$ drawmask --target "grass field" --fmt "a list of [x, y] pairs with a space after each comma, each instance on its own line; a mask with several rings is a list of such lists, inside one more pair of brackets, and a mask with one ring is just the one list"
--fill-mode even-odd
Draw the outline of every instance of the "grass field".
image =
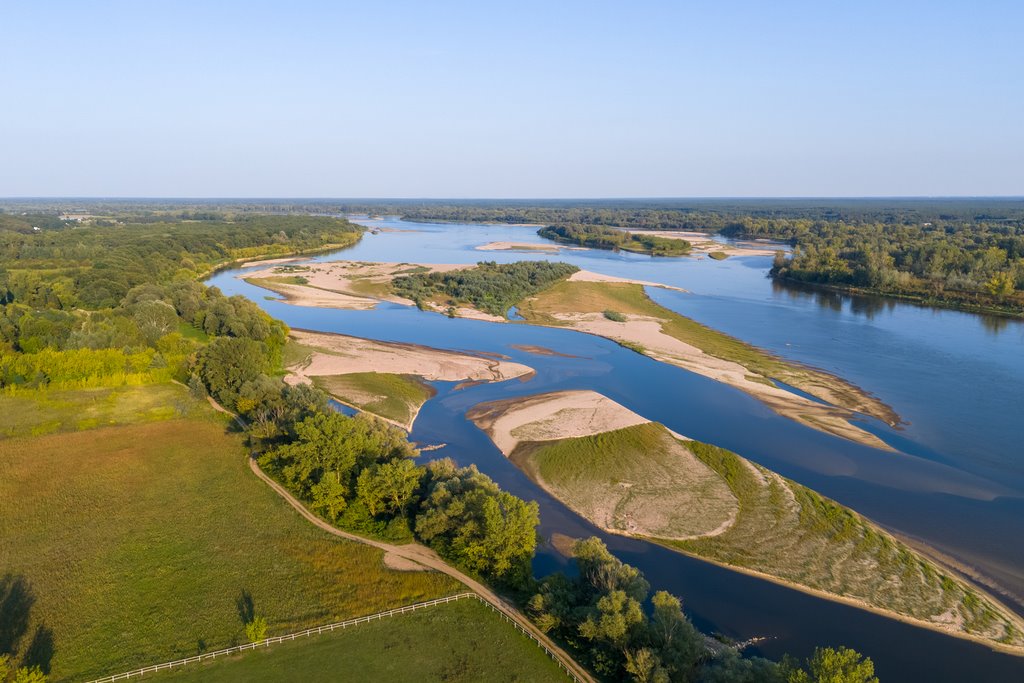
[[409, 430], [416, 415], [421, 407], [434, 393], [430, 386], [415, 376], [372, 372], [364, 372], [311, 378], [316, 385], [342, 402], [350, 405], [362, 411], [370, 413], [394, 422]]
[[333, 537], [311, 526], [249, 472], [241, 436], [229, 433], [227, 420], [206, 408], [195, 417], [0, 441], [0, 584], [5, 638], [15, 640], [20, 654], [33, 649], [32, 659], [52, 666], [52, 680], [84, 679], [244, 642], [243, 615], [251, 610], [266, 617], [271, 635], [378, 611], [458, 591], [461, 586], [444, 575], [427, 572], [398, 572], [384, 568], [379, 550]]
[[621, 314], [645, 316], [661, 319], [664, 333], [699, 349], [708, 355], [738, 363], [767, 383], [775, 379], [840, 406], [875, 416], [890, 423], [899, 419], [887, 406], [866, 396], [862, 391], [837, 377], [789, 362], [660, 306], [648, 297], [642, 285], [629, 283], [610, 283], [575, 281], [562, 281], [537, 295], [518, 304], [518, 311], [527, 321], [549, 325], [567, 325], [554, 314], [615, 312]]
[[592, 436], [554, 441], [520, 443], [510, 458], [533, 478], [573, 509], [604, 528], [662, 538], [682, 538], [711, 532], [732, 520], [736, 514], [737, 502], [726, 483], [717, 473], [698, 460], [660, 424], [646, 423]]
[[105, 426], [152, 422], [204, 414], [207, 409], [206, 404], [193, 398], [183, 386], [168, 383], [164, 384], [93, 389], [20, 391], [13, 394], [0, 394], [0, 435], [7, 437], [22, 436], [35, 436], [59, 432], [73, 431]]
[[309, 683], [343, 681], [473, 682], [480, 681], [513, 682], [566, 681], [566, 675], [538, 646], [484, 605], [473, 599], [463, 600], [361, 625], [354, 628], [301, 639], [155, 676], [154, 680], [175, 683], [207, 682], [216, 683], [238, 682], [267, 683], [286, 681], [303, 681]]

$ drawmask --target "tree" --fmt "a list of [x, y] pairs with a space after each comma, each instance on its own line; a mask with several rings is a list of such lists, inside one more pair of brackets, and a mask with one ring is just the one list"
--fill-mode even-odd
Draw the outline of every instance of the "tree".
[[806, 661], [807, 669], [800, 668], [790, 659], [784, 660], [782, 668], [787, 677], [787, 683], [878, 683], [878, 679], [874, 674], [874, 666], [872, 660], [849, 648], [841, 647], [837, 649], [827, 647], [816, 649], [812, 656]]
[[357, 492], [370, 514], [375, 516], [384, 513], [396, 513], [404, 511], [418, 485], [425, 469], [416, 467], [410, 458], [401, 458], [367, 468], [360, 473], [357, 482]]
[[260, 615], [255, 615], [245, 626], [245, 631], [249, 642], [254, 643], [259, 642], [266, 639], [267, 635], [267, 623], [265, 618]]
[[30, 667], [22, 667], [16, 670], [14, 674], [13, 683], [45, 683], [47, 677], [38, 665]]

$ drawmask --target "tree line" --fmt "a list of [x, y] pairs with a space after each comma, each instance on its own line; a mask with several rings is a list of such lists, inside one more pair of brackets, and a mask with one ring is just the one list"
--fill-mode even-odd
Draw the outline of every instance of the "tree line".
[[508, 264], [500, 264], [493, 262], [479, 262], [476, 267], [442, 272], [416, 273], [395, 278], [392, 283], [395, 292], [414, 301], [421, 308], [431, 301], [446, 301], [451, 306], [467, 304], [490, 314], [505, 317], [514, 304], [547, 288], [558, 281], [571, 275], [579, 270], [576, 266], [559, 262], [535, 261], [521, 261]]

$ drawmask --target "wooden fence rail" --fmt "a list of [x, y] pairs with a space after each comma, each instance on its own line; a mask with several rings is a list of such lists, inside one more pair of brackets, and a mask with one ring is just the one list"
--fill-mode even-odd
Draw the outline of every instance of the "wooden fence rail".
[[580, 680], [560, 658], [525, 628], [477, 594], [471, 591], [439, 598], [344, 621], [311, 628], [290, 634], [271, 637], [252, 643], [235, 646], [172, 661], [158, 664], [93, 680], [88, 683], [113, 683], [175, 668], [231, 655], [309, 636], [346, 628], [373, 621], [467, 598], [474, 598], [485, 604], [541, 647], [548, 656], [560, 666], [574, 682], [580, 683]]

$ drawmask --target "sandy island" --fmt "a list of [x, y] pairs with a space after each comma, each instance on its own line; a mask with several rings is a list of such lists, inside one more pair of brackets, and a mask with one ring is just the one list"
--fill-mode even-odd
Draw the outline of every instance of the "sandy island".
[[[960, 607], [934, 603], [922, 616], [913, 616], [885, 607], [889, 590], [902, 590], [892, 583], [891, 568], [879, 576], [871, 558], [849, 556], [857, 541], [812, 533], [801, 526], [801, 505], [789, 480], [733, 454], [746, 473], [764, 493], [753, 510], [746, 501], [742, 513], [736, 497], [719, 490], [725, 479], [695, 458], [682, 442], [674, 441], [681, 453], [671, 452], [668, 432], [660, 445], [650, 449], [651, 460], [623, 476], [623, 470], [615, 465], [628, 456], [624, 450], [608, 453], [629, 443], [610, 439], [591, 450], [568, 450], [577, 457], [594, 457], [594, 462], [566, 464], [564, 451], [554, 465], [562, 470], [555, 485], [545, 480], [536, 455], [544, 456], [545, 443], [598, 435], [652, 423], [599, 393], [588, 391], [564, 391], [480, 404], [466, 415], [486, 432], [503, 453], [535, 482], [574, 511], [609, 532], [642, 537], [704, 561], [821, 597], [1019, 655], [1024, 654], [1019, 631], [1024, 621], [989, 594], [972, 586], [978, 598], [987, 601], [997, 618], [986, 628], [970, 627]], [[686, 544], [713, 542], [727, 534], [738, 536], [731, 541], [744, 562], [739, 567]], [[853, 595], [800, 583], [806, 571], [825, 587], [853, 585]], [[557, 534], [550, 541], [562, 554], [568, 554], [573, 539]], [[698, 533], [672, 538], [664, 531], [689, 525]], [[873, 603], [857, 595], [859, 587], [872, 586]], [[948, 566], [926, 553], [938, 570], [957, 576]], [[676, 459], [671, 467], [663, 468], [666, 454]], [[899, 542], [873, 524], [873, 532]], [[759, 517], [766, 526], [759, 528], [749, 520]], [[752, 546], [748, 537], [752, 532], [759, 540]], [[960, 586], [971, 586], [960, 578], [952, 578]], [[787, 566], [787, 558], [797, 566]], [[1008, 636], [1012, 643], [1000, 642]]]
[[297, 343], [310, 348], [310, 354], [303, 362], [289, 367], [285, 381], [291, 384], [310, 382], [311, 377], [367, 372], [415, 375], [429, 381], [500, 381], [527, 376], [534, 372], [530, 367], [517, 363], [409, 344], [383, 342], [342, 335], [293, 330], [290, 335]]
[[692, 249], [691, 254], [697, 255], [713, 252], [720, 252], [730, 256], [773, 256], [778, 249], [771, 249], [766, 246], [755, 246], [749, 243], [724, 244], [710, 239], [710, 235], [706, 233], [681, 231], [637, 230], [622, 228], [627, 232], [634, 234], [651, 236], [686, 241], [690, 243]]
[[519, 251], [532, 251], [555, 252], [559, 251], [562, 247], [552, 244], [505, 241], [496, 241], [482, 245], [476, 246], [475, 249], [481, 251], [496, 251], [500, 250]]

